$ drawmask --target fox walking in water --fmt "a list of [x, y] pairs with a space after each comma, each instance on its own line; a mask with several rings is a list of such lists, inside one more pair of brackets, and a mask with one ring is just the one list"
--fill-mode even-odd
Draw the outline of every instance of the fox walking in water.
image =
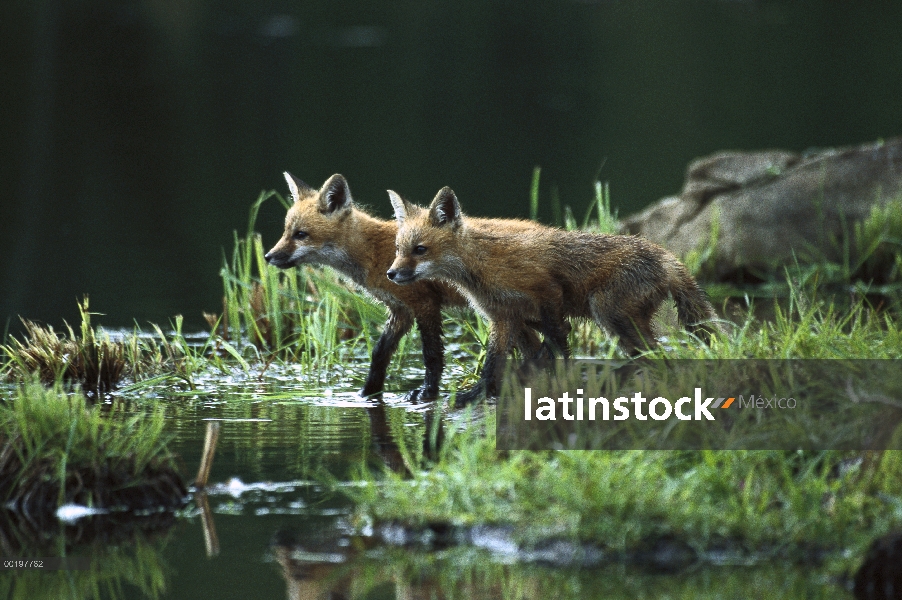
[[503, 358], [510, 348], [514, 324], [526, 320], [540, 323], [547, 342], [567, 357], [568, 317], [589, 318], [618, 338], [623, 350], [632, 355], [655, 344], [650, 320], [669, 294], [673, 297], [681, 323], [691, 332], [707, 336], [713, 329], [714, 310], [700, 287], [676, 257], [661, 247], [639, 237], [560, 230], [528, 221], [464, 217], [455, 193], [447, 187], [439, 191], [428, 210], [409, 203], [389, 190], [398, 225], [396, 257], [386, 276], [401, 287], [423, 281], [444, 281], [455, 284], [476, 310], [491, 321], [491, 332], [485, 364], [478, 385], [457, 397], [462, 404], [479, 398], [482, 394], [497, 395]]
[[[388, 281], [384, 275], [395, 256], [396, 222], [376, 219], [355, 206], [346, 179], [340, 174], [332, 175], [317, 191], [286, 171], [285, 176], [294, 202], [287, 213], [283, 237], [264, 257], [270, 265], [285, 269], [304, 264], [332, 267], [351, 279], [357, 286], [388, 307], [389, 315], [385, 328], [373, 351], [368, 377], [359, 394], [366, 397], [383, 391], [387, 369], [401, 339], [416, 324], [420, 330], [426, 374], [422, 386], [408, 395], [413, 401], [437, 398], [444, 361], [441, 308], [467, 307], [467, 301], [454, 287], [439, 281], [424, 280], [410, 286], [400, 287]], [[519, 319], [514, 334], [514, 343], [527, 358], [540, 353], [540, 341], [524, 320]]]

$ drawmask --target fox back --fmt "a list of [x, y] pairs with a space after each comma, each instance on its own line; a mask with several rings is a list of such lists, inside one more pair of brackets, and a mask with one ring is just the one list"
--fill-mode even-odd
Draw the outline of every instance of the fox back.
[[703, 293], [681, 263], [668, 251], [642, 238], [562, 230], [527, 221], [464, 217], [454, 192], [445, 187], [437, 195], [428, 209], [419, 208], [393, 194], [392, 200], [399, 226], [396, 257], [389, 272], [397, 283], [413, 282], [425, 278], [451, 281], [457, 285], [475, 307], [493, 321], [508, 320], [514, 317], [554, 321], [566, 317], [591, 318], [618, 337], [630, 353], [642, 346], [655, 344], [649, 324], [653, 314], [668, 295], [674, 295], [682, 322], [694, 331], [699, 322], [712, 319], [715, 314]]

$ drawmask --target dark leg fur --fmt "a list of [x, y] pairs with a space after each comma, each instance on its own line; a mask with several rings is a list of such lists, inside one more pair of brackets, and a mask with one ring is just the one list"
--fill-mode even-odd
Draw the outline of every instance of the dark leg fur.
[[[423, 343], [423, 354], [426, 367], [426, 375], [423, 386], [408, 393], [406, 398], [412, 402], [435, 399], [439, 394], [440, 380], [444, 365], [444, 350], [442, 338], [441, 316], [439, 312], [433, 319], [417, 318], [417, 323]], [[529, 324], [523, 324], [518, 330], [516, 345], [524, 356], [535, 356], [540, 354], [544, 346]], [[458, 402], [465, 404], [474, 401], [483, 395], [484, 389], [478, 384], [471, 390], [459, 395]]]
[[613, 281], [592, 295], [590, 302], [593, 319], [610, 334], [618, 337], [621, 348], [630, 356], [638, 355], [644, 350], [655, 346], [656, 342], [651, 326], [651, 318], [663, 300], [662, 294], [656, 292], [649, 286], [638, 285], [639, 289], [646, 289], [645, 298], [636, 298], [637, 284], [633, 281], [619, 279]]
[[534, 330], [541, 330], [540, 322], [528, 321], [520, 327], [514, 344], [520, 351], [522, 358], [526, 359], [537, 358], [543, 351], [545, 347], [544, 343], [538, 337]]
[[569, 322], [560, 315], [560, 311], [548, 306], [543, 306], [540, 311], [542, 321], [541, 326], [541, 330], [545, 337], [544, 345], [552, 357], [559, 356], [566, 359], [571, 357], [568, 339], [568, 336], [572, 328]]
[[455, 406], [465, 406], [481, 399], [485, 397], [484, 381], [481, 378], [478, 383], [468, 390], [457, 393], [455, 397]]
[[619, 337], [620, 344], [627, 353], [632, 356], [638, 354], [647, 343], [640, 334], [633, 322], [625, 315], [618, 313], [604, 315], [604, 327], [611, 333]]
[[413, 402], [425, 400], [431, 400], [437, 398], [442, 373], [444, 365], [444, 349], [442, 337], [441, 313], [436, 310], [435, 314], [417, 316], [416, 322], [421, 335], [423, 356], [426, 372], [423, 386], [407, 394], [407, 399]]
[[414, 320], [409, 315], [391, 312], [385, 328], [377, 343], [372, 355], [370, 368], [365, 385], [359, 392], [359, 396], [369, 396], [381, 392], [385, 381], [387, 369], [392, 357], [404, 335], [410, 330]]
[[497, 321], [492, 324], [491, 333], [485, 362], [480, 379], [476, 386], [467, 391], [456, 396], [456, 405], [468, 404], [484, 396], [498, 396], [500, 381], [506, 359], [512, 344], [512, 328], [510, 323], [502, 321]]
[[[542, 326], [539, 322], [529, 321], [521, 324], [516, 330], [516, 339], [511, 341], [519, 350], [524, 359], [554, 358], [554, 354], [547, 343], [540, 340], [534, 330], [542, 330]], [[457, 393], [455, 400], [456, 405], [461, 406], [469, 404], [484, 397], [487, 391], [486, 378], [489, 374], [498, 370], [499, 355], [493, 350], [494, 346], [491, 339], [481, 378], [477, 384], [469, 390]], [[487, 395], [498, 395], [497, 386], [492, 386]], [[569, 323], [566, 324], [569, 332]], [[509, 346], [507, 352], [511, 351]]]

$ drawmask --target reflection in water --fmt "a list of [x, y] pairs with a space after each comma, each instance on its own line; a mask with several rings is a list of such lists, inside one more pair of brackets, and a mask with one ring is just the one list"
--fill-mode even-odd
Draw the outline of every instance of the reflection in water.
[[90, 569], [84, 570], [65, 570], [55, 571], [19, 570], [12, 576], [0, 576], [0, 597], [11, 598], [59, 600], [65, 598], [75, 599], [96, 597], [97, 590], [105, 590], [105, 596], [113, 600], [132, 596], [125, 590], [137, 590], [143, 598], [161, 598], [167, 590], [169, 568], [161, 551], [170, 537], [172, 528], [176, 521], [172, 513], [161, 513], [140, 517], [132, 515], [109, 515], [89, 517], [72, 524], [60, 526], [54, 535], [45, 530], [37, 532], [19, 515], [3, 510], [0, 514], [0, 553], [4, 557], [26, 558], [30, 557], [75, 556], [89, 558]]
[[440, 409], [440, 405], [434, 404], [419, 412], [423, 418], [422, 426], [415, 429], [411, 435], [404, 435], [410, 420], [400, 411], [390, 411], [380, 398], [377, 404], [366, 408], [373, 448], [380, 462], [379, 467], [383, 466], [397, 473], [411, 474], [420, 470], [424, 459], [432, 461], [436, 459], [444, 439], [444, 425], [440, 416], [435, 413]]
[[713, 567], [702, 570], [689, 570], [665, 576], [624, 564], [608, 564], [592, 569], [559, 569], [538, 564], [505, 563], [483, 550], [456, 547], [438, 551], [429, 551], [414, 547], [399, 548], [373, 547], [367, 540], [353, 537], [314, 539], [301, 538], [298, 531], [280, 530], [274, 537], [270, 551], [285, 581], [286, 597], [290, 600], [302, 600], [386, 598], [425, 599], [465, 598], [475, 600], [543, 600], [547, 598], [566, 600], [587, 600], [617, 598], [686, 598], [719, 600], [725, 598], [835, 599], [850, 597], [840, 587], [802, 569], [788, 565], [770, 565], [759, 567]]
[[326, 598], [350, 598], [354, 573], [346, 564], [358, 551], [350, 546], [350, 540], [346, 537], [337, 537], [334, 529], [330, 528], [313, 535], [306, 531], [302, 538], [296, 531], [281, 530], [275, 534], [271, 550], [273, 557], [280, 567], [287, 586], [287, 599], [292, 600], [316, 600]]
[[[436, 529], [433, 535], [399, 534], [383, 527], [358, 532], [349, 526], [350, 501], [334, 489], [356, 485], [353, 475], [365, 468], [409, 473], [436, 455], [446, 427], [455, 427], [461, 413], [440, 414], [440, 405], [407, 405], [388, 393], [381, 402], [352, 401], [359, 380], [331, 386], [332, 396], [312, 394], [309, 381], [292, 375], [291, 368], [271, 368], [262, 380], [255, 373], [197, 379], [197, 389], [151, 388], [131, 400], [137, 410], [147, 401], [166, 405], [170, 430], [178, 434], [172, 445], [188, 466], [198, 465], [210, 418], [221, 426], [206, 492], [195, 494], [195, 507], [178, 515], [163, 512], [139, 518], [115, 513], [78, 520], [74, 525], [60, 525], [58, 534], [39, 537], [18, 516], [0, 513], [0, 553], [6, 556], [91, 556], [92, 571], [45, 574], [24, 571], [14, 578], [0, 578], [0, 597], [54, 598], [89, 597], [97, 585], [112, 589], [108, 597], [183, 598], [215, 597], [364, 598], [583, 599], [666, 595], [691, 598], [772, 597], [776, 589], [783, 598], [835, 598], [844, 592], [815, 569], [770, 563], [757, 567], [706, 566], [678, 569], [666, 575], [605, 554], [588, 562], [562, 562], [553, 555], [566, 545], [510, 550], [502, 530], [484, 527], [467, 535]], [[74, 581], [75, 596], [63, 584], [67, 577]]]
[[220, 552], [220, 548], [219, 539], [216, 530], [215, 523], [206, 492], [202, 490], [195, 492], [195, 502], [201, 518], [206, 555], [211, 558], [217, 556]]
[[218, 555], [220, 551], [219, 542], [205, 489], [208, 483], [210, 471], [212, 466], [220, 431], [220, 423], [216, 421], [207, 421], [204, 443], [200, 465], [194, 485], [195, 491], [195, 501], [200, 514], [203, 530], [206, 553], [209, 558]]
[[408, 467], [405, 462], [405, 458], [397, 442], [393, 437], [385, 405], [380, 401], [374, 406], [368, 407], [366, 411], [370, 426], [370, 433], [374, 450], [382, 463], [390, 470], [399, 473], [408, 471]]

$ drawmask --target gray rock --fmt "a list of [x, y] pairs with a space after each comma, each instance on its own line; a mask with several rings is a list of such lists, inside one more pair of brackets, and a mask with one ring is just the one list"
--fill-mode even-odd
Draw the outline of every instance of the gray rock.
[[718, 280], [735, 280], [738, 274], [769, 274], [795, 260], [842, 260], [842, 235], [853, 230], [853, 224], [869, 215], [873, 205], [902, 197], [902, 137], [882, 142], [799, 154], [778, 150], [751, 152], [723, 152], [695, 160], [689, 165], [683, 190], [679, 196], [665, 198], [623, 221], [623, 232], [641, 235], [683, 256], [704, 247], [711, 238], [712, 225], [717, 218], [719, 233], [705, 276]]

